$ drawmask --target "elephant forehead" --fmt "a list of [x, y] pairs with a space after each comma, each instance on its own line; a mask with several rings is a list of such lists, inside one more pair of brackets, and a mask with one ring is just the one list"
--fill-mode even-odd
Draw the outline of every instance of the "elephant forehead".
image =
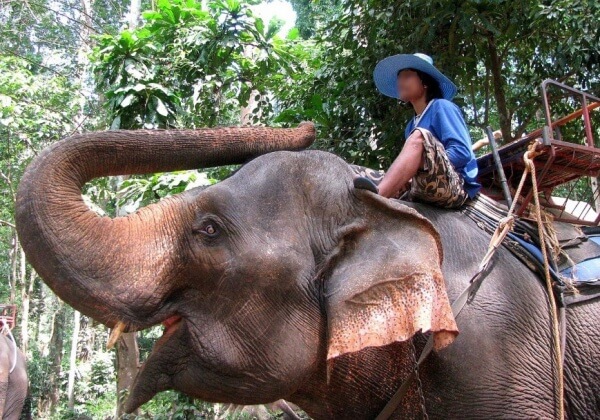
[[298, 185], [307, 186], [318, 185], [325, 187], [330, 184], [337, 185], [345, 178], [352, 179], [352, 173], [345, 161], [335, 155], [325, 152], [312, 150], [300, 152], [276, 152], [261, 156], [243, 166], [232, 178], [243, 178], [245, 181], [263, 185], [268, 189], [278, 186], [289, 186]]
[[[259, 227], [265, 216], [277, 216], [284, 220], [293, 221], [303, 217], [314, 217], [316, 212], [322, 216], [331, 217], [345, 211], [344, 205], [348, 200], [352, 177], [345, 163], [341, 160], [342, 166], [326, 166], [321, 155], [305, 154], [291, 152], [271, 154], [254, 160], [243, 167], [231, 177], [220, 183], [209, 188], [202, 194], [201, 209], [209, 211], [228, 211], [240, 216], [245, 215], [257, 217], [253, 220]], [[329, 160], [330, 156], [326, 153], [324, 157]]]

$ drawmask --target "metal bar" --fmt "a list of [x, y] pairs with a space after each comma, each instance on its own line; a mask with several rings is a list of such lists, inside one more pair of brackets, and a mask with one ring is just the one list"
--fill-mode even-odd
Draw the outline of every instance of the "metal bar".
[[[583, 114], [586, 137], [586, 142], [589, 147], [594, 147], [593, 135], [591, 127], [591, 122], [589, 112], [590, 110], [600, 106], [600, 98], [550, 79], [545, 79], [541, 85], [541, 90], [547, 126], [552, 128], [561, 126]], [[576, 96], [581, 97], [582, 108], [575, 112], [554, 122], [552, 120], [548, 98], [547, 87], [550, 85], [555, 86]], [[588, 105], [588, 99], [591, 100], [592, 104]]]
[[547, 90], [547, 85], [551, 83], [551, 79], [547, 79], [542, 82], [541, 86], [542, 100], [544, 108], [546, 121], [546, 125], [551, 128], [553, 128], [552, 123], [552, 119], [550, 111], [550, 107], [548, 99]]
[[[551, 128], [564, 125], [583, 115], [583, 108], [557, 120], [546, 126], [543, 127], [549, 127]], [[506, 145], [499, 148], [499, 151], [503, 151], [518, 142], [526, 141], [531, 140], [544, 135], [542, 127], [533, 131], [529, 133], [524, 137]], [[587, 107], [588, 112], [600, 107], [600, 102], [591, 102]], [[551, 129], [547, 135], [550, 138]]]
[[[537, 176], [538, 183], [538, 187], [540, 186], [542, 181], [553, 164], [555, 159], [556, 159], [556, 151], [554, 146], [549, 146], [551, 147], [545, 147], [543, 148], [546, 153], [549, 149], [549, 156], [543, 167], [542, 172], [541, 170], [540, 174], [536, 174]], [[539, 149], [541, 145], [538, 143], [536, 150], [538, 150]]]
[[585, 152], [588, 154], [593, 154], [597, 156], [600, 156], [600, 148], [591, 149], [587, 146], [582, 145], [558, 140], [552, 138], [551, 143], [552, 145], [570, 148], [581, 151]]
[[562, 205], [556, 204], [553, 200], [552, 196], [549, 198], [551, 198], [549, 202], [548, 200], [544, 206], [550, 208], [562, 211], [564, 211], [566, 208], [564, 204]]
[[[573, 174], [579, 176], [599, 176], [598, 169], [585, 169], [570, 167], [572, 166], [562, 165], [557, 163], [553, 163], [552, 168], [553, 172], [562, 172], [565, 178], [568, 174]], [[518, 166], [524, 168], [526, 164], [519, 162], [515, 162]], [[539, 183], [544, 184], [544, 181]]]
[[497, 146], [493, 132], [490, 126], [486, 126], [486, 130], [488, 138], [492, 151], [493, 158], [495, 163], [496, 169], [499, 175], [501, 185], [505, 199], [509, 208], [512, 206], [512, 198], [509, 190], [508, 185], [500, 156], [499, 157]]
[[587, 226], [597, 226], [597, 222], [593, 222], [583, 220], [579, 220], [575, 218], [571, 218], [565, 217], [566, 218], [560, 217], [555, 217], [554, 219], [555, 221], [567, 223], [580, 225]]
[[543, 90], [546, 91], [546, 86], [553, 85], [558, 87], [574, 94], [580, 95], [584, 95], [588, 98], [595, 102], [600, 102], [600, 98], [569, 86], [551, 79], [545, 79], [541, 85]]
[[[585, 219], [590, 211], [593, 209], [591, 205], [587, 203], [586, 202], [587, 210], [586, 209], [585, 213], [582, 214], [581, 219]], [[585, 208], [584, 209], [585, 211]]]
[[587, 107], [587, 103], [586, 96], [582, 94], [582, 105], [584, 124], [586, 136], [586, 142], [589, 147], [595, 147], [594, 142], [589, 111]]

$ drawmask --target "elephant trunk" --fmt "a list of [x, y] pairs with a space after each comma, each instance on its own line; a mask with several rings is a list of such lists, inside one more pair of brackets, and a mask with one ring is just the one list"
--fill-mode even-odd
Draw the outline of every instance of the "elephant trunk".
[[193, 215], [182, 199], [176, 196], [145, 208], [126, 217], [109, 218], [96, 215], [83, 201], [81, 191], [84, 184], [91, 179], [104, 176], [164, 172], [239, 163], [269, 151], [302, 149], [310, 145], [316, 136], [312, 123], [303, 123], [297, 129], [248, 128], [224, 128], [193, 130], [111, 131], [77, 135], [61, 141], [46, 149], [27, 168], [18, 189], [15, 216], [19, 238], [30, 263], [54, 292], [77, 310], [112, 327], [119, 321], [124, 322], [130, 330], [144, 328], [162, 321], [165, 316], [165, 300], [176, 285], [177, 271], [181, 268], [176, 257], [183, 247], [177, 240]]

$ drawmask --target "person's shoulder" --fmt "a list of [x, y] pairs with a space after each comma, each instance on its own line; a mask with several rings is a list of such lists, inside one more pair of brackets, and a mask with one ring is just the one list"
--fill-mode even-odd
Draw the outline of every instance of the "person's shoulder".
[[442, 98], [438, 98], [440, 99], [436, 99], [432, 105], [432, 109], [434, 114], [443, 114], [448, 116], [461, 117], [462, 119], [462, 112], [460, 108], [453, 102]]
[[453, 102], [446, 99], [440, 98], [436, 99], [435, 99], [433, 105], [432, 103], [432, 107], [439, 109], [446, 109], [459, 110], [459, 107]]

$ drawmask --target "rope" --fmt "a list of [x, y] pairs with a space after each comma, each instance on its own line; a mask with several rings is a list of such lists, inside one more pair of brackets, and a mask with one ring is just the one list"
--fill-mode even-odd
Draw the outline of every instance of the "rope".
[[555, 264], [557, 264], [559, 260], [559, 256], [563, 253], [560, 243], [558, 239], [556, 230], [554, 227], [554, 217], [547, 212], [540, 209], [543, 220], [543, 225], [550, 249], [552, 250], [552, 254]]
[[514, 212], [528, 174], [530, 174], [533, 188], [534, 206], [538, 231], [539, 240], [544, 262], [544, 276], [548, 294], [553, 332], [553, 348], [555, 360], [557, 383], [557, 389], [555, 401], [559, 419], [564, 420], [564, 385], [562, 347], [558, 313], [549, 269], [550, 265], [547, 252], [546, 235], [549, 236], [553, 247], [557, 247], [557, 242], [553, 228], [546, 231], [544, 222], [548, 222], [548, 215], [544, 221], [542, 215], [537, 185], [537, 178], [533, 159], [542, 153], [536, 151], [537, 142], [533, 142], [529, 147], [528, 151], [524, 154], [525, 169], [506, 217], [500, 220], [499, 224], [492, 237], [486, 253], [479, 266], [477, 274], [472, 278], [471, 282], [485, 271], [491, 259], [509, 231], [513, 229], [515, 221]]
[[414, 367], [413, 373], [417, 381], [417, 386], [420, 402], [422, 418], [424, 420], [429, 420], [426, 408], [425, 401], [425, 397], [423, 393], [423, 386], [420, 378], [419, 371], [419, 364], [417, 358], [417, 353], [413, 338], [409, 340], [410, 344], [412, 357], [413, 357]]
[[0, 318], [0, 323], [2, 323], [2, 328], [0, 331], [0, 333], [4, 334], [4, 335], [9, 337], [12, 344], [13, 350], [13, 358], [11, 367], [9, 371], [9, 374], [13, 372], [16, 366], [17, 360], [17, 350], [16, 343], [6, 319], [4, 318]]
[[533, 143], [524, 155], [524, 160], [526, 167], [522, 177], [525, 178], [528, 171], [531, 175], [532, 181], [535, 213], [538, 226], [538, 230], [539, 240], [544, 262], [544, 276], [548, 293], [553, 331], [553, 347], [555, 359], [555, 364], [557, 372], [557, 394], [556, 399], [558, 415], [558, 419], [564, 419], [564, 385], [563, 368], [559, 326], [558, 312], [554, 296], [552, 282], [549, 269], [549, 262], [546, 248], [544, 227], [539, 200], [535, 167], [533, 160], [540, 153], [535, 151], [536, 143]]
[[527, 167], [522, 177], [518, 186], [511, 205], [507, 213], [506, 217], [500, 220], [499, 224], [491, 238], [488, 249], [479, 266], [478, 273], [483, 272], [487, 267], [491, 259], [509, 231], [513, 230], [515, 219], [514, 212], [520, 195], [526, 180], [527, 171]]

